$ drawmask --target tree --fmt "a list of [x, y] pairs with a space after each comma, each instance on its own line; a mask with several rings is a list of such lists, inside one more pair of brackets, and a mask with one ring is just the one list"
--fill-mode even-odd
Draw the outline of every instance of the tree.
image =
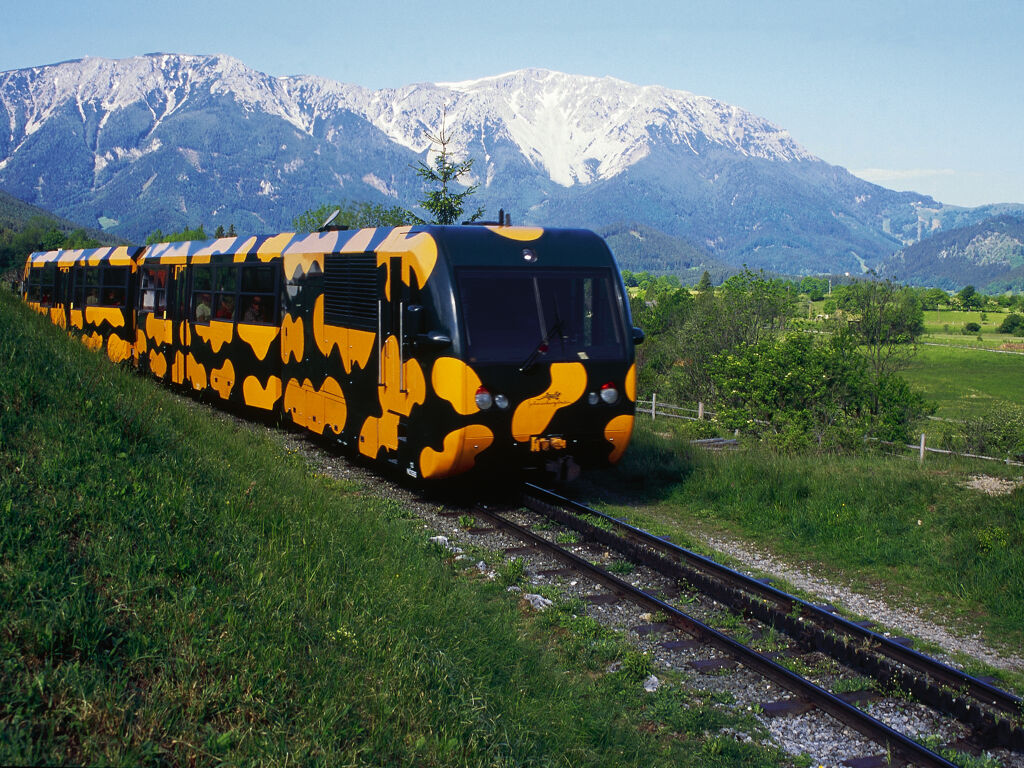
[[[431, 223], [445, 225], [456, 224], [463, 216], [467, 198], [478, 190], [478, 185], [471, 185], [461, 192], [455, 192], [450, 189], [450, 185], [458, 183], [460, 178], [471, 171], [474, 159], [467, 159], [460, 162], [452, 161], [448, 148], [452, 136], [446, 132], [445, 123], [446, 112], [442, 110], [442, 121], [440, 130], [437, 135], [426, 134], [431, 142], [440, 146], [440, 150], [430, 164], [421, 161], [414, 168], [416, 172], [427, 184], [440, 186], [429, 191], [425, 197], [419, 201], [419, 205], [431, 214], [431, 222], [427, 222], [417, 216], [418, 223]], [[466, 221], [472, 222], [480, 219], [484, 212], [483, 207], [479, 207]]]
[[84, 229], [77, 229], [68, 234], [60, 230], [57, 222], [45, 216], [33, 216], [17, 231], [5, 229], [0, 231], [0, 271], [10, 267], [20, 267], [30, 253], [42, 250], [55, 250], [65, 248], [76, 249], [98, 247], [101, 243], [87, 235]]
[[941, 306], [948, 305], [949, 301], [949, 295], [941, 289], [937, 288], [929, 288], [925, 289], [919, 289], [918, 293], [921, 304], [923, 310], [938, 310]]
[[797, 450], [814, 445], [821, 451], [854, 446], [867, 430], [867, 367], [864, 359], [852, 353], [850, 338], [842, 335], [818, 337], [798, 332], [764, 337], [752, 345], [743, 344], [733, 350], [715, 355], [708, 364], [720, 396], [716, 407], [716, 419], [729, 429], [737, 428], [761, 434], [777, 447], [787, 450]]
[[1016, 313], [1012, 313], [1007, 315], [997, 329], [997, 333], [1018, 334], [1024, 333], [1024, 316]]
[[828, 279], [824, 278], [807, 276], [800, 281], [798, 288], [800, 292], [806, 294], [811, 301], [819, 301], [823, 299], [828, 291], [829, 285]]
[[145, 244], [148, 245], [165, 242], [179, 242], [208, 239], [202, 224], [194, 229], [184, 228], [182, 231], [165, 235], [160, 229], [157, 229], [146, 238]]
[[895, 285], [889, 281], [882, 282], [863, 280], [848, 286], [840, 301], [840, 307], [851, 315], [845, 326], [837, 327], [837, 333], [850, 333], [868, 363], [874, 384], [872, 411], [878, 412], [884, 383], [890, 376], [907, 365], [916, 352], [919, 339], [924, 330], [923, 312], [915, 292], [908, 288]]
[[309, 209], [293, 219], [293, 226], [297, 232], [315, 232], [336, 209], [340, 213], [331, 224], [355, 229], [370, 227], [384, 227], [399, 226], [412, 223], [414, 217], [410, 212], [399, 206], [388, 207], [383, 205], [365, 202], [341, 201], [340, 204], [325, 203], [314, 209]]
[[958, 299], [963, 309], [980, 309], [984, 302], [985, 297], [977, 292], [973, 285], [966, 285], [957, 295]]
[[712, 290], [712, 285], [709, 272], [705, 270], [702, 275], [699, 282], [696, 287], [696, 291], [699, 293], [705, 293]]

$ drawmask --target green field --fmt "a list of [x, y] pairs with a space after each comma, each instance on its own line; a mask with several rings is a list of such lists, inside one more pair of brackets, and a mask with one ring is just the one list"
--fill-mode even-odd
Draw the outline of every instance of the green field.
[[936, 346], [926, 344], [921, 347], [908, 368], [901, 373], [910, 384], [940, 406], [936, 415], [943, 418], [960, 418], [998, 411], [1008, 405], [1024, 406], [1024, 354], [1009, 354], [972, 348]]
[[464, 568], [427, 540], [429, 533], [411, 512], [358, 483], [325, 478], [285, 445], [280, 433], [237, 423], [111, 364], [28, 310], [10, 294], [0, 293], [0, 592], [4, 621], [0, 633], [0, 764], [460, 766], [776, 766], [787, 762], [775, 751], [738, 741], [722, 730], [765, 735], [748, 713], [735, 713], [717, 696], [688, 689], [677, 675], [653, 695], [641, 689], [651, 661], [584, 615], [582, 603], [565, 602], [539, 615], [527, 611], [504, 588], [518, 577], [507, 568], [495, 582], [477, 578], [473, 560]]

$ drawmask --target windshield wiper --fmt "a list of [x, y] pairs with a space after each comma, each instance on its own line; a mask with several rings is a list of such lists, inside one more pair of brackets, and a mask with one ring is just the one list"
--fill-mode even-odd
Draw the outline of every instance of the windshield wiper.
[[548, 352], [551, 339], [557, 334], [564, 350], [564, 337], [562, 334], [562, 321], [560, 317], [556, 305], [555, 322], [542, 339], [518, 369], [520, 373], [527, 373], [535, 364], [538, 358]]

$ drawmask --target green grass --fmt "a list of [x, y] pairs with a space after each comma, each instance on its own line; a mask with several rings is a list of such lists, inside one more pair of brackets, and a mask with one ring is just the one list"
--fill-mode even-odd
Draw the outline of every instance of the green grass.
[[611, 513], [699, 548], [699, 533], [723, 533], [750, 541], [826, 577], [850, 583], [860, 590], [914, 603], [941, 619], [949, 617], [969, 628], [979, 630], [995, 645], [1018, 653], [1024, 639], [1024, 487], [1007, 496], [991, 497], [961, 486], [969, 475], [981, 472], [1020, 478], [1022, 470], [995, 463], [969, 462], [930, 457], [922, 468], [915, 460], [879, 455], [845, 456], [783, 456], [749, 445], [740, 451], [717, 454], [691, 447], [684, 438], [672, 437], [673, 427], [660, 420], [652, 425], [641, 418], [631, 446], [618, 471], [589, 479], [591, 498], [603, 500]]
[[921, 346], [908, 368], [900, 373], [910, 385], [940, 406], [936, 415], [945, 418], [960, 418], [994, 412], [1007, 405], [1021, 405], [1024, 392], [1024, 355], [1004, 354], [971, 349], [929, 346]]
[[[279, 436], [232, 422], [114, 367], [8, 297], [0, 294], [0, 602], [0, 764], [296, 764], [400, 766], [778, 765], [780, 755], [718, 733], [721, 727], [751, 729], [751, 723], [698, 693], [676, 686], [652, 696], [641, 691], [636, 654], [568, 606], [526, 616], [500, 583], [472, 578], [425, 541], [429, 533], [399, 505], [379, 498], [357, 484], [317, 475], [302, 457], [284, 449]], [[605, 672], [612, 659], [621, 659], [623, 672]]]

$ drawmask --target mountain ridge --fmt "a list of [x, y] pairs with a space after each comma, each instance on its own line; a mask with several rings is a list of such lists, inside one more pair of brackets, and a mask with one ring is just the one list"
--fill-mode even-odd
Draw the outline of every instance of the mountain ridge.
[[752, 266], [790, 274], [854, 271], [878, 267], [895, 252], [954, 221], [969, 225], [983, 219], [985, 213], [945, 206], [922, 194], [895, 192], [865, 181], [810, 154], [784, 130], [751, 113], [712, 98], [654, 85], [634, 85], [614, 78], [573, 75], [535, 68], [470, 80], [375, 90], [311, 75], [271, 77], [225, 55], [152, 54], [120, 60], [94, 57], [0, 73], [0, 140], [0, 188], [73, 220], [101, 225], [122, 236], [139, 239], [157, 226], [167, 231], [199, 223], [256, 231], [286, 228], [294, 216], [325, 201], [342, 198], [411, 206], [423, 193], [411, 166], [432, 156], [431, 137], [444, 125], [455, 154], [474, 158], [475, 204], [514, 211], [516, 222], [601, 228], [634, 221], [707, 254], [708, 263]]

